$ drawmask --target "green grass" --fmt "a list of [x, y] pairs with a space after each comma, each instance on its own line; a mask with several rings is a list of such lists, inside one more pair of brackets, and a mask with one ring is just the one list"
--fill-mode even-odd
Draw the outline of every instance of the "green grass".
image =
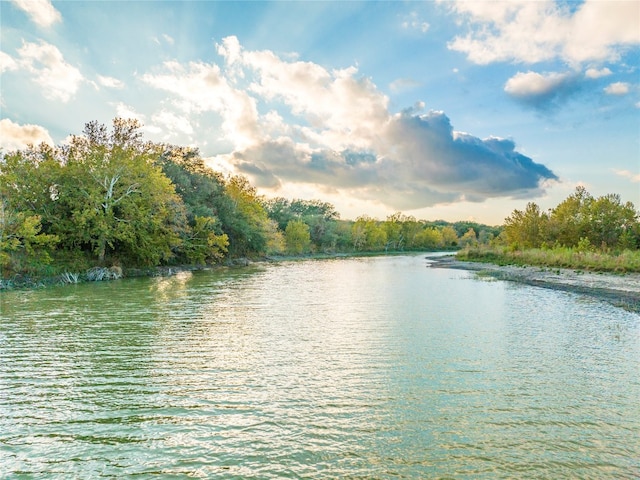
[[576, 270], [626, 273], [631, 272], [640, 272], [640, 250], [627, 250], [617, 253], [608, 253], [596, 251], [580, 251], [570, 248], [511, 250], [505, 247], [473, 247], [457, 252], [457, 258], [463, 260], [492, 263], [500, 265], [523, 265], [542, 266], [552, 268], [564, 268]]

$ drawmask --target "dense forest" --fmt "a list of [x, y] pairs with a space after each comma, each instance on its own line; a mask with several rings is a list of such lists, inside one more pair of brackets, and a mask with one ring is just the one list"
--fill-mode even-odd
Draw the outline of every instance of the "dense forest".
[[398, 213], [381, 220], [364, 215], [354, 220], [341, 220], [333, 205], [323, 201], [261, 197], [244, 177], [223, 175], [208, 168], [197, 149], [144, 141], [140, 124], [134, 120], [115, 119], [111, 129], [95, 121], [86, 124], [82, 134], [57, 147], [44, 144], [17, 151], [3, 153], [0, 159], [0, 264], [3, 279], [24, 275], [40, 276], [65, 275], [71, 279], [93, 270], [102, 276], [121, 275], [122, 269], [168, 265], [206, 265], [242, 258], [288, 255], [454, 249], [484, 245], [507, 245], [514, 249], [557, 245], [615, 250], [638, 249], [640, 241], [639, 215], [631, 203], [623, 204], [616, 194], [594, 199], [582, 188], [550, 212], [541, 212], [537, 205], [529, 203], [524, 211], [514, 211], [501, 228], [469, 222], [424, 221]]

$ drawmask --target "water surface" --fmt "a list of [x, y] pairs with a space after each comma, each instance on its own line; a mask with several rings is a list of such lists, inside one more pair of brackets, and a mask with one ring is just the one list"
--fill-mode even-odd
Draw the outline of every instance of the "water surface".
[[0, 347], [0, 478], [474, 478], [638, 478], [640, 472], [640, 316], [581, 295], [485, 279], [464, 271], [431, 269], [422, 255], [294, 262], [149, 279], [136, 279], [1, 294]]

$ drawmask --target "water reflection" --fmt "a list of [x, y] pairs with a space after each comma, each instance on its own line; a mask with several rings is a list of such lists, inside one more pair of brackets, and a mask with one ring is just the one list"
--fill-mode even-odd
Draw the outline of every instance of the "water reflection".
[[17, 472], [49, 478], [143, 475], [207, 478], [435, 478], [448, 476], [462, 478], [630, 478], [638, 474], [640, 415], [640, 316], [576, 295], [494, 281], [483, 281], [466, 272], [428, 269], [420, 256], [284, 263], [245, 269], [189, 273], [172, 277], [3, 294], [0, 348], [0, 477]]

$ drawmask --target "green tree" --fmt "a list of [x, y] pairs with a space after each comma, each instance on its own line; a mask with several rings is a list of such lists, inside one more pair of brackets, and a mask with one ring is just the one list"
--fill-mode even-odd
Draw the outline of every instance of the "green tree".
[[272, 254], [280, 254], [284, 252], [286, 248], [285, 238], [283, 232], [278, 229], [278, 224], [273, 220], [269, 219], [265, 226], [265, 233], [267, 241], [266, 246], [266, 253], [271, 255]]
[[[222, 203], [228, 199], [226, 195], [224, 178], [206, 165], [197, 149], [163, 144], [159, 144], [155, 146], [157, 150], [158, 162], [164, 173], [174, 184], [176, 192], [181, 198], [185, 205], [187, 217], [192, 226], [196, 216], [218, 218], [218, 211]], [[223, 226], [219, 218], [215, 224], [217, 233], [222, 233]]]
[[418, 221], [413, 216], [409, 216], [404, 218], [402, 225], [402, 236], [406, 244], [407, 248], [416, 248], [418, 247], [416, 239], [419, 234], [424, 228], [423, 223]]
[[619, 195], [615, 194], [609, 194], [598, 198], [590, 202], [587, 208], [588, 221], [587, 232], [588, 237], [592, 245], [606, 249], [618, 247], [622, 244], [629, 244], [628, 236], [628, 232], [633, 232], [638, 222], [638, 215], [631, 201], [623, 204]]
[[478, 244], [478, 241], [476, 237], [476, 233], [473, 228], [469, 228], [459, 240], [458, 245], [462, 248], [474, 246]]
[[344, 220], [336, 220], [335, 227], [333, 231], [333, 235], [335, 236], [335, 248], [340, 251], [344, 251], [348, 250], [353, 247], [354, 242], [352, 236], [352, 226], [353, 222]]
[[405, 216], [400, 212], [395, 213], [395, 214], [388, 216], [386, 220], [382, 225], [386, 235], [386, 241], [385, 250], [391, 249], [392, 250], [401, 250], [405, 243], [405, 239], [403, 229], [403, 224], [405, 220]]
[[285, 240], [288, 253], [296, 254], [300, 254], [308, 251], [311, 243], [311, 239], [308, 226], [300, 220], [290, 220], [285, 230]]
[[548, 231], [548, 240], [552, 243], [557, 243], [569, 247], [576, 246], [580, 239], [587, 235], [589, 219], [588, 211], [589, 205], [593, 202], [593, 198], [583, 186], [578, 186], [573, 194], [568, 197], [556, 207], [552, 209], [549, 216]]
[[448, 225], [442, 228], [440, 232], [442, 236], [442, 246], [446, 248], [454, 247], [458, 245], [458, 236], [455, 229], [452, 226]]
[[421, 248], [430, 249], [434, 249], [443, 247], [445, 242], [443, 237], [442, 230], [432, 227], [428, 227], [421, 230], [415, 237], [415, 246]]
[[529, 201], [524, 211], [514, 210], [510, 216], [505, 221], [505, 227], [504, 229], [507, 242], [511, 245], [527, 248], [539, 248], [546, 239], [546, 235], [548, 220], [548, 216], [540, 211], [539, 205]]
[[387, 234], [383, 226], [376, 220], [368, 216], [365, 215], [358, 217], [352, 227], [352, 236], [355, 248], [359, 250], [369, 250], [376, 251], [384, 249], [387, 241]]
[[277, 222], [280, 230], [284, 231], [288, 223], [292, 220], [297, 219], [302, 221], [308, 225], [312, 242], [318, 250], [331, 250], [335, 249], [337, 242], [337, 235], [335, 232], [339, 215], [332, 204], [316, 200], [290, 200], [280, 197], [264, 201], [269, 218]]
[[22, 212], [26, 215], [39, 215], [44, 231], [48, 231], [50, 226], [66, 220], [57, 212], [62, 166], [63, 161], [59, 150], [43, 143], [36, 147], [32, 146], [24, 150], [12, 152], [3, 156], [0, 162], [0, 195], [8, 212]]
[[40, 265], [45, 265], [51, 262], [50, 253], [57, 243], [59, 239], [54, 235], [42, 233], [39, 215], [29, 215], [22, 212], [17, 212], [10, 210], [4, 199], [0, 196], [0, 266], [3, 276], [24, 270], [28, 267], [36, 268]]
[[230, 246], [228, 250], [236, 256], [260, 254], [266, 251], [267, 241], [266, 232], [269, 231], [267, 213], [254, 187], [250, 185], [245, 176], [233, 176], [227, 181], [225, 189], [229, 201], [222, 204], [218, 211], [218, 215], [229, 238]]
[[142, 141], [139, 122], [132, 120], [114, 119], [111, 131], [97, 122], [86, 123], [82, 136], [73, 136], [69, 148], [64, 149], [63, 190], [59, 192], [59, 200], [73, 220], [73, 228], [65, 227], [60, 236], [70, 245], [89, 244], [101, 264], [105, 262], [105, 256], [114, 254], [137, 264], [154, 265], [170, 259], [181, 244], [180, 231], [185, 228], [184, 206], [170, 181], [156, 164], [153, 146]]
[[224, 258], [229, 242], [226, 234], [216, 235], [215, 219], [211, 217], [195, 217], [193, 226], [191, 227], [183, 247], [186, 253], [187, 260], [192, 263], [201, 264], [215, 263]]

